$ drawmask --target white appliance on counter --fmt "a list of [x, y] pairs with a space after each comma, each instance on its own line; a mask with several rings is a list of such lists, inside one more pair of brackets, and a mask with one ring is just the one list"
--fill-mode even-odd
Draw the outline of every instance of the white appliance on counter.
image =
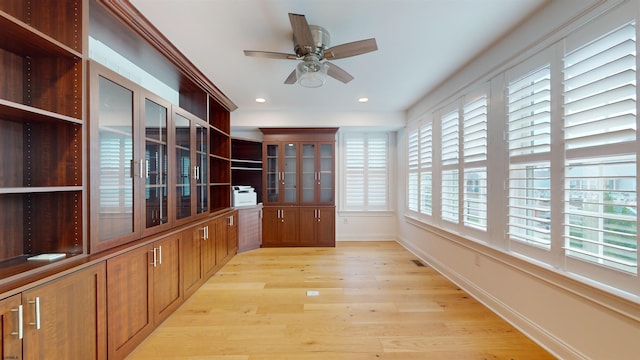
[[232, 186], [232, 192], [233, 207], [253, 206], [257, 205], [257, 195], [254, 188], [250, 186], [243, 186]]

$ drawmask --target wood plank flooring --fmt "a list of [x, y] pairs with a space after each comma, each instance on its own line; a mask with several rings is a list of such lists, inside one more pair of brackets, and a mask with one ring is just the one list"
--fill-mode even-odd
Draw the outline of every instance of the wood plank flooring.
[[[413, 262], [416, 258], [395, 242], [338, 242], [336, 248], [294, 248], [258, 249], [237, 255], [191, 297], [131, 354], [127, 359], [289, 360], [434, 359], [554, 359], [551, 355], [428, 266], [420, 267]], [[319, 296], [308, 296], [307, 291], [317, 291]]]

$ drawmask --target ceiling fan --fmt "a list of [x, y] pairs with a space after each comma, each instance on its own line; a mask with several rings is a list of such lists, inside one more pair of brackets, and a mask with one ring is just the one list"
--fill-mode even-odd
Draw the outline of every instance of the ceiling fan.
[[288, 13], [293, 32], [294, 54], [264, 51], [244, 50], [244, 55], [264, 58], [298, 60], [302, 60], [284, 81], [285, 84], [293, 84], [297, 82], [301, 85], [307, 87], [318, 87], [323, 85], [328, 75], [344, 83], [350, 82], [353, 78], [349, 73], [327, 60], [339, 59], [359, 55], [377, 50], [377, 44], [375, 38], [361, 40], [330, 47], [330, 34], [324, 27], [313, 25], [309, 25], [304, 15]]

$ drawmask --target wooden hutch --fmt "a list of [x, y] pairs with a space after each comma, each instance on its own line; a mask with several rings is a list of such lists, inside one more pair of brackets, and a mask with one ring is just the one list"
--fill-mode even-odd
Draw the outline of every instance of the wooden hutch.
[[264, 135], [263, 142], [263, 201], [264, 207], [262, 241], [263, 247], [316, 246], [335, 246], [335, 134], [339, 128], [260, 128]]

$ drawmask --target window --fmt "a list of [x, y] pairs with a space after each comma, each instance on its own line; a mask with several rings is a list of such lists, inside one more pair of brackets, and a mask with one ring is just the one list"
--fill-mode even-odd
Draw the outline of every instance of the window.
[[432, 199], [433, 195], [432, 185], [433, 161], [433, 154], [432, 123], [428, 122], [420, 127], [419, 131], [420, 159], [419, 163], [420, 171], [420, 213], [431, 216], [433, 209], [433, 203]]
[[565, 218], [564, 238], [567, 256], [637, 275], [637, 242], [636, 115], [636, 63], [635, 22], [630, 22], [597, 39], [569, 51], [564, 57], [564, 132], [566, 159], [565, 164], [564, 204]]
[[442, 176], [441, 191], [441, 213], [442, 219], [454, 223], [458, 223], [459, 203], [459, 181], [458, 176], [459, 172], [458, 168], [459, 158], [459, 110], [456, 108], [441, 117], [442, 130], [441, 157]]
[[463, 222], [465, 226], [485, 231], [487, 227], [487, 104], [487, 97], [485, 93], [476, 97], [468, 96], [463, 107], [463, 118], [462, 122], [463, 128], [463, 164], [464, 168], [463, 205], [464, 209]]
[[508, 232], [510, 240], [549, 250], [551, 245], [550, 237], [551, 217], [550, 190], [551, 110], [551, 66], [547, 63], [525, 74], [510, 81], [507, 88], [507, 137], [509, 156], [509, 219]]
[[[638, 240], [637, 187], [638, 183], [637, 94], [636, 20], [632, 18], [637, 12], [624, 2], [560, 35], [544, 48], [505, 69], [487, 84], [474, 84], [441, 102], [452, 104], [432, 109], [433, 119], [422, 119], [407, 129], [408, 179], [408, 215], [437, 227], [467, 235], [513, 254], [568, 274], [576, 275], [611, 288], [640, 295]], [[489, 237], [489, 223], [494, 226]]]
[[407, 201], [407, 207], [409, 211], [418, 212], [419, 187], [418, 175], [419, 165], [419, 130], [414, 128], [408, 135], [408, 168]]
[[344, 209], [356, 211], [377, 210], [385, 211], [389, 209], [389, 133], [346, 133], [343, 137], [343, 147], [345, 152], [344, 161], [345, 186]]

